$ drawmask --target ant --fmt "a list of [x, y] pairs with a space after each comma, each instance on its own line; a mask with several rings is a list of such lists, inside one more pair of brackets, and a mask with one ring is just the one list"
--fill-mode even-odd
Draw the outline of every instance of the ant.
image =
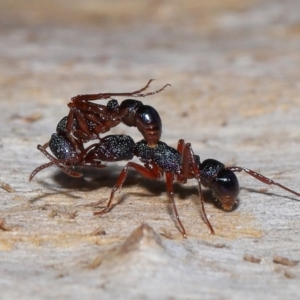
[[[165, 142], [159, 141], [155, 147], [151, 147], [145, 139], [135, 143], [130, 136], [122, 135], [111, 135], [101, 138], [99, 142], [91, 145], [85, 149], [82, 147], [78, 153], [64, 133], [66, 121], [66, 117], [58, 124], [57, 133], [53, 134], [49, 142], [42, 146], [38, 144], [38, 149], [51, 161], [35, 169], [30, 176], [30, 181], [40, 171], [52, 165], [56, 165], [64, 172], [70, 176], [75, 177], [80, 177], [83, 175], [70, 169], [73, 165], [88, 165], [101, 168], [105, 167], [101, 162], [110, 162], [126, 160], [130, 160], [135, 156], [140, 159], [143, 165], [133, 162], [129, 162], [125, 165], [118, 178], [111, 192], [109, 200], [106, 206], [103, 210], [94, 213], [94, 215], [101, 215], [108, 212], [113, 208], [112, 203], [115, 193], [121, 189], [130, 168], [134, 169], [143, 176], [149, 179], [156, 180], [161, 180], [165, 175], [167, 191], [173, 207], [176, 219], [180, 227], [183, 237], [186, 238], [186, 231], [180, 219], [176, 206], [174, 198], [173, 186], [174, 180], [184, 184], [189, 179], [196, 179], [198, 183], [200, 206], [203, 219], [212, 234], [214, 234], [214, 230], [206, 215], [201, 185], [211, 190], [216, 199], [225, 211], [230, 211], [236, 203], [239, 192], [239, 184], [235, 172], [245, 172], [256, 179], [266, 184], [275, 185], [299, 197], [300, 194], [256, 172], [243, 167], [234, 166], [228, 167], [214, 159], [206, 159], [201, 163], [199, 156], [194, 154], [193, 150], [190, 143], [186, 143], [181, 139], [178, 143], [177, 149], [168, 146]], [[56, 158], [51, 155], [45, 150], [49, 146]]]
[[160, 140], [155, 147], [150, 147], [144, 139], [136, 144], [134, 150], [134, 155], [137, 156], [144, 165], [141, 165], [134, 162], [129, 162], [125, 165], [118, 178], [111, 192], [109, 200], [106, 206], [103, 210], [94, 213], [94, 215], [101, 215], [110, 211], [112, 207], [112, 202], [116, 191], [120, 190], [127, 176], [129, 167], [134, 169], [144, 177], [154, 180], [161, 180], [165, 174], [166, 182], [167, 192], [173, 206], [174, 212], [184, 238], [187, 237], [185, 229], [179, 217], [174, 199], [173, 186], [174, 179], [183, 184], [189, 179], [196, 179], [198, 183], [200, 206], [203, 219], [212, 234], [215, 234], [214, 230], [207, 217], [205, 212], [203, 196], [201, 185], [211, 190], [216, 199], [225, 211], [231, 211], [236, 203], [239, 192], [239, 183], [235, 173], [244, 171], [249, 175], [262, 182], [269, 185], [275, 185], [299, 197], [300, 194], [252, 170], [242, 167], [235, 166], [227, 167], [222, 163], [214, 159], [206, 159], [201, 163], [199, 156], [194, 154], [193, 150], [190, 143], [185, 143], [183, 139], [180, 139], [176, 150]]
[[[70, 109], [69, 115], [63, 118], [57, 125], [56, 132], [51, 137], [50, 141], [37, 147], [50, 161], [50, 162], [35, 169], [30, 176], [30, 181], [40, 171], [52, 165], [57, 165], [62, 171], [71, 176], [76, 177], [82, 176], [82, 174], [69, 169], [69, 166], [85, 164], [91, 164], [99, 167], [95, 161], [91, 161], [91, 154], [93, 150], [97, 152], [94, 145], [84, 149], [84, 143], [95, 139], [99, 140], [98, 146], [104, 143], [106, 146], [108, 141], [99, 137], [99, 133], [105, 133], [115, 126], [122, 122], [129, 126], [136, 126], [150, 146], [155, 146], [160, 139], [162, 131], [162, 123], [159, 114], [153, 107], [143, 104], [141, 101], [130, 99], [125, 100], [119, 105], [117, 101], [113, 99], [109, 101], [106, 106], [92, 103], [88, 100], [106, 99], [115, 96], [121, 96], [144, 97], [161, 92], [168, 84], [156, 91], [143, 94], [141, 92], [148, 88], [153, 79], [150, 79], [146, 86], [139, 90], [128, 93], [108, 93], [85, 95], [80, 95], [73, 97], [68, 105]], [[49, 146], [55, 158], [46, 150]], [[120, 160], [127, 160], [126, 156]], [[113, 138], [108, 138], [111, 143]], [[104, 156], [103, 161], [108, 161]], [[118, 140], [121, 145], [122, 140]]]
[[153, 79], [152, 79], [141, 89], [133, 92], [123, 93], [108, 93], [90, 94], [78, 95], [72, 98], [68, 105], [70, 109], [67, 119], [66, 128], [66, 132], [68, 139], [72, 142], [74, 147], [77, 148], [77, 144], [76, 139], [83, 143], [92, 140], [98, 139], [100, 134], [107, 132], [113, 127], [117, 126], [121, 122], [130, 127], [135, 126], [141, 133], [150, 146], [155, 146], [160, 139], [162, 131], [162, 123], [158, 113], [152, 106], [144, 105], [141, 101], [130, 99], [126, 99], [119, 105], [118, 101], [114, 99], [109, 100], [107, 105], [103, 105], [92, 103], [89, 101], [104, 99], [109, 99], [114, 96], [144, 97], [156, 94], [160, 92], [171, 84], [167, 84], [160, 89], [156, 91], [142, 94], [142, 92], [148, 88]]

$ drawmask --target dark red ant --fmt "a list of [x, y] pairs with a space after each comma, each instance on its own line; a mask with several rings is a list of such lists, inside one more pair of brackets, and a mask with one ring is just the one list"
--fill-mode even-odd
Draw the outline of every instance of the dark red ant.
[[[75, 148], [68, 138], [65, 133], [65, 126], [67, 121], [67, 117], [64, 117], [58, 124], [56, 133], [52, 134], [50, 141], [42, 146], [38, 144], [37, 148], [50, 160], [50, 162], [42, 165], [35, 169], [31, 174], [28, 181], [31, 181], [37, 173], [46, 168], [55, 165], [68, 175], [74, 177], [81, 177], [82, 174], [71, 169], [69, 167], [78, 166], [88, 166], [88, 165], [99, 168], [105, 167], [101, 162], [109, 162], [116, 161], [131, 160], [134, 156], [133, 151], [135, 144], [130, 136], [122, 135], [110, 135], [100, 139], [99, 142], [91, 145], [86, 148], [83, 147], [83, 144], [78, 143]], [[47, 150], [46, 150], [48, 146], [54, 155], [53, 157]]]
[[140, 165], [134, 162], [128, 162], [123, 169], [113, 188], [108, 202], [106, 206], [102, 211], [93, 213], [96, 215], [101, 215], [110, 211], [115, 192], [121, 188], [127, 176], [129, 167], [133, 168], [143, 176], [150, 179], [159, 180], [165, 175], [168, 194], [174, 209], [175, 215], [181, 229], [182, 234], [186, 239], [186, 232], [178, 214], [174, 199], [173, 190], [173, 182], [176, 180], [181, 183], [186, 183], [188, 179], [196, 179], [198, 183], [199, 193], [199, 198], [201, 206], [202, 217], [210, 230], [211, 234], [214, 234], [214, 230], [207, 217], [205, 211], [201, 185], [210, 189], [225, 211], [230, 211], [236, 202], [239, 192], [239, 185], [238, 180], [234, 172], [245, 172], [263, 183], [271, 185], [275, 185], [299, 197], [300, 194], [256, 172], [243, 167], [227, 167], [219, 161], [212, 159], [205, 160], [201, 163], [199, 156], [194, 154], [193, 150], [190, 143], [185, 143], [183, 139], [179, 140], [177, 150], [160, 141], [155, 147], [150, 147], [144, 139], [136, 144], [134, 150], [134, 155], [137, 156], [144, 165]]
[[[162, 130], [162, 123], [159, 114], [153, 107], [143, 104], [141, 101], [130, 99], [125, 100], [119, 105], [117, 101], [113, 99], [109, 101], [106, 106], [92, 103], [88, 100], [107, 99], [116, 96], [121, 96], [144, 97], [161, 92], [168, 84], [156, 91], [143, 94], [141, 92], [148, 88], [150, 84], [153, 80], [149, 80], [146, 86], [139, 90], [129, 93], [107, 93], [87, 95], [80, 95], [73, 97], [71, 101], [68, 105], [70, 109], [69, 115], [63, 118], [57, 125], [56, 131], [48, 142], [42, 146], [38, 144], [38, 149], [51, 161], [35, 169], [30, 176], [30, 181], [40, 171], [52, 165], [56, 165], [64, 172], [73, 177], [79, 177], [83, 174], [71, 170], [69, 166], [90, 164], [99, 167], [96, 162], [90, 160], [91, 152], [96, 151], [93, 147], [98, 147], [103, 144], [107, 145], [106, 140], [99, 137], [99, 134], [109, 131], [113, 127], [122, 122], [128, 126], [136, 126], [147, 141], [150, 146], [154, 146], [159, 141]], [[84, 150], [84, 143], [96, 139], [101, 142]], [[55, 158], [46, 150], [49, 146]], [[127, 160], [126, 155], [119, 160]], [[105, 158], [102, 161], [110, 161]], [[120, 145], [123, 143], [119, 140]]]
[[[106, 206], [102, 211], [93, 213], [96, 215], [101, 215], [110, 211], [115, 192], [121, 189], [128, 173], [130, 167], [136, 170], [144, 177], [154, 180], [161, 180], [165, 174], [167, 190], [170, 199], [183, 236], [186, 237], [186, 231], [179, 217], [174, 199], [173, 186], [174, 179], [181, 183], [186, 183], [188, 179], [197, 179], [198, 185], [202, 216], [211, 233], [214, 234], [214, 230], [207, 217], [205, 211], [201, 185], [212, 190], [214, 196], [220, 203], [225, 211], [230, 211], [235, 204], [239, 193], [239, 185], [238, 180], [234, 172], [245, 172], [263, 183], [271, 185], [275, 185], [299, 197], [300, 194], [254, 171], [241, 167], [226, 167], [219, 161], [212, 159], [205, 160], [201, 163], [199, 156], [194, 154], [193, 150], [190, 143], [185, 143], [184, 140], [179, 140], [177, 150], [160, 141], [153, 147], [149, 146], [147, 142], [143, 140], [135, 144], [130, 136], [120, 135], [110, 135], [100, 139], [100, 141], [84, 149], [82, 145], [81, 151], [77, 152], [64, 133], [66, 121], [66, 117], [61, 120], [57, 127], [57, 133], [53, 134], [50, 141], [43, 146], [39, 145], [38, 149], [51, 161], [35, 169], [30, 176], [30, 181], [40, 171], [52, 165], [56, 165], [64, 172], [73, 177], [80, 177], [83, 175], [70, 169], [73, 165], [83, 166], [88, 165], [101, 168], [106, 166], [101, 162], [110, 162], [126, 160], [130, 160], [136, 155], [144, 165], [133, 162], [128, 162], [123, 169], [118, 178], [113, 188], [108, 202]], [[45, 150], [49, 146], [56, 158]]]
[[165, 89], [169, 84], [156, 91], [142, 94], [142, 92], [147, 89], [153, 80], [151, 78], [146, 86], [139, 90], [127, 93], [105, 93], [80, 95], [73, 97], [68, 105], [70, 109], [66, 125], [66, 133], [75, 148], [77, 147], [76, 139], [82, 143], [99, 138], [99, 135], [108, 131], [113, 127], [117, 126], [121, 122], [128, 126], [136, 126], [150, 146], [155, 146], [160, 139], [162, 131], [162, 123], [159, 114], [152, 106], [144, 105], [141, 101], [130, 99], [125, 100], [119, 105], [117, 100], [111, 99], [106, 106], [89, 102], [94, 100], [107, 99], [118, 96], [140, 97], [144, 97], [156, 94]]

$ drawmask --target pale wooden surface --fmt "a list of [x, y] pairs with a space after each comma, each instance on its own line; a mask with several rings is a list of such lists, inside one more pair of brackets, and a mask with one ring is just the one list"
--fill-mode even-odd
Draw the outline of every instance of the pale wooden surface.
[[[185, 186], [175, 185], [178, 210], [188, 233], [188, 240], [183, 240], [174, 220], [172, 210], [168, 203], [164, 182], [151, 182], [131, 172], [123, 189], [115, 200], [124, 200], [108, 214], [100, 218], [92, 217], [93, 208], [85, 205], [107, 198], [123, 164], [113, 164], [101, 171], [86, 170], [84, 179], [69, 178], [53, 167], [43, 171], [29, 184], [28, 177], [32, 169], [48, 161], [35, 147], [47, 141], [61, 118], [67, 114], [67, 103], [71, 96], [81, 93], [131, 91], [141, 87], [151, 78], [157, 79], [150, 87], [154, 90], [169, 82], [172, 86], [160, 94], [142, 100], [158, 109], [163, 121], [163, 140], [175, 148], [179, 138], [185, 138], [202, 158], [214, 158], [226, 163], [249, 167], [300, 192], [299, 160], [300, 144], [299, 116], [300, 74], [300, 1], [210, 1], [206, 4], [196, 1], [121, 1], [87, 1], [76, 0], [62, 6], [60, 1], [0, 1], [0, 62], [1, 182], [0, 281], [1, 299], [93, 299], [159, 299], [295, 299], [300, 297], [300, 265], [289, 266], [272, 262], [276, 256], [288, 258], [291, 263], [300, 261], [300, 200], [277, 188], [265, 186], [246, 175], [238, 174], [241, 186], [240, 206], [232, 213], [223, 212], [210, 201], [211, 195], [205, 191], [207, 213], [217, 233], [212, 237], [200, 217], [197, 201], [197, 190], [194, 180]], [[131, 134], [136, 141], [142, 138], [137, 131], [120, 125], [111, 132]], [[126, 238], [143, 223], [150, 224], [141, 228], [122, 246]]]

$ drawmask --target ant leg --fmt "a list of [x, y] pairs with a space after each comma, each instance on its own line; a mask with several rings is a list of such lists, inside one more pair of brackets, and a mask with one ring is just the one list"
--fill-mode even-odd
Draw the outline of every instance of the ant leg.
[[182, 156], [184, 149], [185, 145], [185, 141], [182, 139], [181, 138], [178, 142], [177, 150]]
[[144, 91], [149, 87], [151, 82], [155, 80], [154, 79], [150, 79], [144, 87], [138, 90], [131, 93], [126, 93], [128, 94], [124, 96], [134, 96], [135, 94], [139, 94], [143, 91]]
[[69, 113], [67, 117], [67, 121], [66, 126], [63, 132], [66, 136], [68, 140], [76, 151], [78, 153], [82, 152], [84, 150], [83, 143], [97, 138], [97, 135], [92, 132], [88, 127], [87, 121], [84, 114], [78, 109], [73, 107], [71, 107]]
[[77, 101], [88, 100], [92, 100], [107, 99], [113, 96], [131, 96], [134, 94], [140, 93], [148, 88], [150, 84], [154, 79], [150, 79], [146, 85], [146, 86], [139, 90], [135, 91], [131, 93], [108, 93], [90, 94], [86, 94], [78, 95], [74, 97], [71, 98], [71, 101]]
[[30, 176], [29, 178], [29, 182], [30, 181], [34, 178], [37, 173], [46, 168], [51, 166], [52, 165], [56, 164], [54, 163], [56, 162], [52, 161], [51, 162], [44, 164], [40, 166], [34, 170], [33, 171]]
[[74, 171], [72, 171], [68, 169], [64, 166], [62, 165], [58, 165], [58, 162], [54, 161], [51, 161], [51, 162], [44, 164], [38, 167], [34, 170], [32, 172], [29, 178], [29, 182], [30, 181], [35, 177], [35, 175], [44, 169], [49, 167], [53, 165], [57, 165], [63, 172], [72, 177], [76, 177], [78, 178], [82, 176], [82, 174]]
[[64, 172], [68, 175], [72, 177], [81, 177], [82, 175], [82, 174], [71, 170], [64, 164], [69, 162], [66, 161], [64, 160], [61, 161], [55, 158], [46, 151], [45, 148], [39, 145], [38, 145], [37, 149], [41, 151], [46, 157]]
[[275, 185], [297, 196], [300, 196], [300, 193], [299, 193], [284, 186], [277, 182], [276, 182], [269, 178], [265, 177], [265, 176], [258, 173], [249, 169], [243, 167], [239, 167], [233, 166], [235, 167], [227, 167], [224, 169], [230, 170], [234, 172], [240, 172], [244, 171], [245, 172], [251, 176], [264, 183], [270, 185]]
[[161, 174], [155, 169], [151, 169], [138, 164], [133, 162], [128, 162], [124, 167], [117, 180], [111, 192], [111, 194], [108, 202], [106, 207], [102, 210], [98, 212], [94, 212], [94, 215], [101, 215], [106, 213], [110, 211], [111, 210], [111, 206], [114, 196], [115, 192], [120, 189], [121, 189], [124, 182], [128, 173], [128, 169], [129, 167], [133, 168], [137, 171], [143, 176], [150, 179], [157, 179], [161, 178]]
[[45, 148], [49, 147], [50, 142], [51, 141], [47, 142], [42, 146], [43, 149], [47, 149]]
[[[56, 163], [53, 161], [50, 162], [45, 164], [44, 164], [40, 166], [33, 170], [29, 178], [29, 182], [30, 181], [34, 178], [37, 173], [46, 168], [51, 166], [52, 165]], [[45, 149], [48, 147], [50, 142], [48, 142], [46, 143], [42, 146], [42, 148], [46, 151]], [[39, 145], [41, 147], [39, 144], [38, 146], [38, 150], [39, 149]]]
[[154, 80], [152, 79], [150, 79], [147, 84], [146, 86], [139, 90], [133, 92], [127, 93], [106, 93], [92, 94], [88, 94], [78, 95], [74, 97], [71, 98], [71, 101], [75, 102], [87, 100], [93, 100], [106, 99], [110, 98], [114, 96], [122, 96], [141, 97], [145, 97], [151, 95], [153, 95], [160, 92], [168, 86], [170, 86], [170, 84], [167, 84], [160, 89], [156, 91], [143, 94], [141, 92], [147, 89], [152, 81]]
[[185, 180], [190, 177], [190, 174], [192, 170], [193, 177], [197, 180], [198, 184], [199, 196], [201, 211], [202, 217], [204, 221], [208, 227], [211, 233], [211, 234], [215, 234], [214, 230], [207, 217], [205, 210], [204, 204], [203, 195], [201, 187], [201, 181], [199, 169], [196, 163], [194, 153], [190, 143], [186, 143], [184, 147], [183, 155], [182, 168], [182, 175]]
[[82, 174], [71, 170], [64, 164], [68, 162], [66, 161], [60, 161], [48, 153], [44, 147], [45, 145], [49, 144], [47, 143], [43, 146], [39, 145], [38, 144], [37, 149], [41, 151], [50, 161], [52, 163], [48, 163], [41, 166], [35, 169], [30, 176], [30, 181], [39, 171], [43, 170], [43, 169], [55, 164], [56, 166], [60, 168], [63, 172], [72, 177], [77, 177], [77, 178], [82, 176]]
[[186, 183], [188, 178], [189, 179], [195, 178], [194, 172], [192, 171], [190, 167], [191, 165], [191, 155], [189, 151], [185, 153], [186, 145], [184, 140], [182, 139], [181, 138], [178, 142], [177, 150], [180, 154], [182, 157], [182, 171], [179, 177], [179, 181], [182, 183]]
[[[192, 168], [196, 168], [197, 169], [192, 169], [191, 170], [192, 157], [195, 160], [195, 156], [190, 144], [186, 144], [184, 140], [180, 139], [178, 142], [177, 150], [180, 154], [182, 157], [182, 171], [180, 177], [182, 183], [186, 183], [187, 179], [190, 179], [195, 178], [195, 171], [199, 173], [198, 168], [196, 161], [195, 161], [195, 165]], [[187, 151], [186, 153], [184, 152]]]
[[187, 238], [186, 231], [180, 219], [176, 206], [174, 198], [173, 187], [173, 174], [170, 172], [166, 172], [166, 181], [167, 191], [170, 199], [173, 206], [174, 211], [176, 219], [181, 229], [181, 232], [184, 238]]
[[80, 132], [83, 132], [81, 133], [87, 137], [85, 138], [87, 138], [91, 136], [91, 133], [88, 127], [87, 122], [84, 116], [80, 110], [76, 108], [70, 108], [69, 114], [67, 118], [66, 131], [68, 133], [73, 133], [73, 128], [75, 120], [77, 122], [80, 129]]
[[92, 103], [88, 101], [85, 99], [77, 101], [75, 98], [75, 100], [68, 103], [67, 106], [70, 108], [74, 108], [80, 110], [81, 112], [97, 114], [100, 117], [104, 119], [109, 119], [111, 115], [112, 114], [107, 111], [107, 105], [104, 105]]
[[[67, 138], [72, 145], [75, 150], [76, 148], [76, 152], [80, 152], [79, 145], [78, 141], [75, 140], [75, 131], [77, 133], [78, 130], [75, 130], [74, 122], [75, 124], [80, 122], [75, 118], [75, 114], [76, 108], [70, 108], [69, 115], [68, 113], [65, 129], [63, 129], [63, 133], [65, 133]], [[85, 138], [85, 133], [83, 133], [83, 134]], [[76, 138], [79, 139], [77, 136]], [[60, 135], [60, 132], [59, 133]]]
[[114, 113], [111, 113], [108, 117], [108, 115], [104, 117], [102, 113], [102, 115], [100, 115], [89, 113], [84, 114], [86, 121], [90, 121], [95, 124], [93, 128], [92, 129], [93, 134], [97, 135], [98, 136], [100, 134], [105, 133], [111, 129], [112, 128], [118, 125], [121, 121], [121, 117]]
[[137, 97], [144, 97], [152, 95], [159, 93], [163, 90], [168, 86], [172, 86], [169, 84], [164, 85], [161, 89], [160, 89], [153, 92], [145, 93], [146, 94], [136, 93], [131, 93], [133, 94], [128, 96]]

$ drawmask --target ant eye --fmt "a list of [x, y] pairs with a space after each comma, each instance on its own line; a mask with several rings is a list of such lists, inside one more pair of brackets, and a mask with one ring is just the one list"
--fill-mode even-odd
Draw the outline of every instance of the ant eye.
[[212, 183], [212, 190], [217, 199], [219, 200], [224, 210], [228, 211], [232, 210], [232, 208], [238, 195], [239, 191], [239, 184], [237, 178], [233, 172], [229, 170], [224, 169], [219, 171], [217, 176]]

